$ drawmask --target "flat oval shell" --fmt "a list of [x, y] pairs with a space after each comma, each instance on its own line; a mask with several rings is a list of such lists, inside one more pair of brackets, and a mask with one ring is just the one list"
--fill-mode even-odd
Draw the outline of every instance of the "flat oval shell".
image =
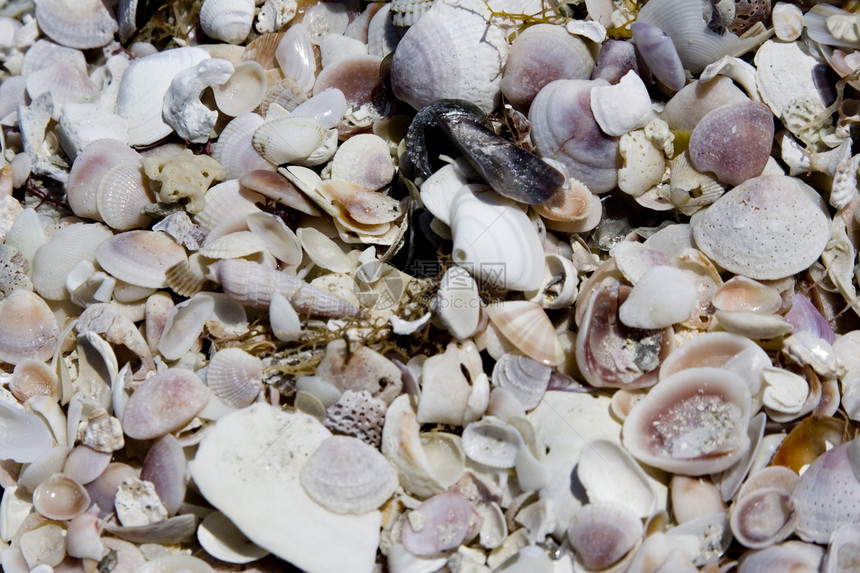
[[149, 378], [134, 391], [126, 405], [122, 421], [123, 429], [127, 436], [137, 439], [153, 439], [182, 428], [205, 406], [209, 398], [209, 391], [192, 371], [178, 368], [172, 368]]

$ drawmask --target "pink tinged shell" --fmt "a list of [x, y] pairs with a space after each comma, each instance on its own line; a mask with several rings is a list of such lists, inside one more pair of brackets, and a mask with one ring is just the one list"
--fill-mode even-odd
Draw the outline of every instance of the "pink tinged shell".
[[585, 380], [593, 386], [632, 389], [651, 386], [657, 382], [657, 369], [673, 348], [673, 336], [670, 329], [645, 330], [626, 327], [618, 317], [619, 307], [626, 299], [630, 287], [622, 286], [615, 288], [603, 287], [592, 293], [587, 302], [575, 348], [577, 363]]
[[623, 444], [635, 458], [644, 463], [663, 470], [686, 475], [700, 475], [725, 470], [739, 460], [750, 446], [747, 430], [751, 398], [749, 389], [738, 376], [724, 370], [712, 368], [691, 368], [660, 381], [630, 412], [623, 425]]
[[90, 143], [77, 156], [71, 168], [66, 186], [68, 203], [73, 212], [80, 217], [101, 220], [97, 204], [97, 192], [102, 178], [107, 171], [117, 165], [126, 163], [139, 166], [140, 162], [140, 156], [136, 151], [116, 140], [110, 139], [99, 139]]
[[794, 326], [794, 332], [808, 332], [824, 340], [832, 345], [835, 341], [836, 337], [833, 329], [824, 317], [805, 295], [797, 294], [791, 298], [792, 305], [791, 309], [785, 314], [784, 319]]
[[239, 348], [224, 348], [216, 353], [212, 358], [207, 369], [206, 382], [213, 394], [230, 406], [238, 408], [248, 406], [256, 399], [263, 389], [263, 371], [262, 362], [259, 357], [250, 354]]
[[108, 466], [101, 475], [90, 483], [86, 485], [86, 489], [92, 500], [98, 506], [100, 517], [105, 517], [113, 512], [116, 493], [120, 484], [128, 478], [133, 477], [138, 477], [138, 471], [126, 464], [115, 462], [108, 465]]
[[802, 539], [811, 542], [826, 544], [832, 535], [841, 525], [860, 522], [860, 481], [855, 470], [860, 467], [860, 442], [856, 439], [851, 442], [839, 445], [823, 454], [810, 464], [799, 480], [791, 496], [800, 516], [795, 533]]
[[644, 527], [640, 518], [630, 509], [622, 503], [605, 501], [583, 505], [576, 513], [567, 531], [567, 537], [575, 553], [577, 560], [589, 571], [602, 571], [617, 563], [639, 543], [644, 535]]
[[570, 34], [561, 27], [549, 24], [538, 24], [528, 28], [517, 36], [511, 47], [500, 86], [502, 93], [517, 109], [526, 110], [542, 87], [556, 79], [589, 79], [594, 67], [594, 60], [585, 43], [579, 38]]
[[299, 191], [294, 184], [281, 174], [273, 171], [257, 169], [249, 171], [243, 174], [239, 179], [241, 187], [265, 196], [293, 209], [312, 216], [320, 216], [320, 211], [313, 202], [309, 200], [307, 196]]
[[79, 443], [69, 454], [65, 461], [63, 468], [63, 473], [72, 478], [85, 485], [95, 480], [106, 469], [110, 462], [112, 454], [98, 451]]
[[166, 271], [175, 265], [187, 261], [186, 251], [165, 233], [142, 230], [135, 230], [116, 235], [102, 242], [96, 250], [96, 258], [100, 266], [107, 272], [118, 279], [137, 286], [152, 288], [163, 288], [167, 286]]
[[732, 185], [737, 185], [762, 173], [770, 155], [774, 134], [773, 114], [768, 106], [759, 102], [746, 102], [721, 106], [706, 114], [698, 123], [692, 133], [689, 144], [689, 154], [692, 165], [700, 172], [713, 172], [720, 181]]
[[528, 301], [508, 301], [489, 305], [486, 309], [490, 319], [506, 339], [510, 343], [529, 358], [545, 366], [554, 366], [560, 363], [562, 354], [560, 344], [555, 334], [554, 328], [545, 311], [536, 303]]
[[57, 345], [60, 332], [56, 317], [43, 299], [36, 294], [25, 290], [16, 290], [0, 302], [0, 361], [12, 364], [17, 364], [26, 359], [45, 361], [51, 358]]
[[36, 7], [35, 14], [40, 29], [48, 36], [59, 44], [73, 48], [85, 49], [96, 48], [107, 45], [113, 38], [118, 29], [118, 24], [108, 3], [98, 0], [41, 0]]
[[91, 502], [90, 497], [85, 487], [76, 481], [58, 472], [37, 486], [33, 493], [33, 502], [35, 510], [40, 514], [48, 519], [65, 520], [71, 519], [88, 509]]
[[98, 516], [90, 513], [82, 513], [73, 518], [67, 526], [66, 547], [67, 554], [71, 557], [91, 559], [99, 561], [103, 558], [104, 548], [100, 540], [102, 525]]
[[325, 316], [352, 316], [358, 313], [358, 309], [350, 304], [321, 289], [312, 286], [296, 277], [253, 262], [235, 259], [217, 261], [211, 267], [226, 294], [236, 302], [256, 308], [268, 308], [273, 293], [277, 292], [286, 295], [297, 312]]
[[684, 87], [686, 80], [683, 64], [671, 38], [655, 26], [638, 21], [632, 24], [630, 28], [637, 48], [643, 59], [655, 77], [670, 90], [677, 91]]
[[617, 172], [621, 162], [618, 146], [618, 138], [609, 136], [602, 132], [591, 111], [590, 90], [597, 85], [608, 85], [602, 80], [557, 80], [546, 85], [535, 97], [529, 112], [529, 120], [532, 124], [531, 135], [540, 156], [555, 159], [563, 164], [571, 177], [581, 181], [594, 193], [607, 192], [617, 185]]
[[182, 447], [176, 438], [171, 434], [166, 434], [154, 443], [145, 457], [140, 475], [140, 479], [153, 483], [157, 493], [169, 515], [174, 515], [179, 509], [185, 497], [186, 491], [186, 459]]
[[758, 280], [784, 278], [808, 268], [822, 253], [830, 237], [829, 218], [819, 207], [813, 197], [820, 199], [813, 189], [801, 181], [791, 177], [775, 175], [757, 177], [746, 181], [725, 194], [709, 207], [695, 215], [691, 221], [694, 239], [698, 248], [717, 264], [732, 272]]
[[[401, 532], [401, 540], [404, 546], [410, 553], [420, 556], [430, 556], [459, 546], [465, 538], [473, 518], [473, 510], [467, 499], [458, 493], [446, 492], [429, 498], [414, 510], [420, 517], [407, 517]], [[413, 527], [413, 522], [418, 528]]]
[[329, 88], [336, 88], [342, 92], [348, 107], [365, 105], [373, 102], [373, 95], [380, 87], [379, 70], [383, 59], [376, 56], [366, 55], [357, 55], [339, 61], [329, 66], [320, 72], [314, 85], [313, 95], [317, 96]]
[[742, 545], [752, 548], [763, 548], [782, 541], [793, 533], [798, 517], [794, 504], [790, 497], [799, 477], [793, 470], [782, 466], [769, 466], [750, 477], [740, 490], [736, 499], [729, 508], [729, 522], [733, 535]]
[[49, 92], [56, 110], [60, 110], [66, 103], [82, 103], [99, 92], [98, 86], [88, 77], [87, 72], [73, 63], [63, 61], [59, 61], [47, 67], [33, 72], [27, 76], [26, 84], [27, 92], [31, 100], [35, 99], [43, 93]]
[[639, 67], [634, 46], [631, 42], [607, 39], [601, 46], [597, 56], [591, 79], [603, 79], [612, 84], [618, 83], [630, 70], [639, 74]]
[[124, 433], [134, 439], [153, 439], [183, 428], [205, 406], [209, 399], [209, 391], [193, 371], [177, 368], [172, 368], [148, 378], [131, 396], [126, 406], [122, 421]]
[[347, 436], [332, 436], [325, 439], [302, 467], [300, 477], [301, 485], [312, 499], [327, 509], [339, 514], [350, 513], [359, 515], [377, 509], [392, 495], [398, 486], [397, 473], [378, 449], [367, 444], [358, 438]]

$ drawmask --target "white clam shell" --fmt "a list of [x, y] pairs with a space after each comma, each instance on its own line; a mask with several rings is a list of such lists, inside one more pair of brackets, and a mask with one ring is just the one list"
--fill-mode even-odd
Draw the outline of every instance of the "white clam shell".
[[744, 382], [736, 375], [713, 368], [694, 368], [685, 370], [663, 380], [651, 389], [644, 399], [634, 406], [624, 423], [623, 443], [633, 456], [646, 464], [676, 473], [699, 475], [724, 470], [736, 462], [749, 446], [747, 427], [749, 421], [750, 391]]
[[3, 442], [0, 451], [5, 459], [10, 459], [20, 463], [32, 462], [51, 449], [53, 441], [50, 431], [44, 422], [35, 414], [13, 406], [3, 400], [0, 404], [0, 425], [5, 433], [14, 438]]
[[95, 262], [99, 246], [105, 241], [112, 238], [111, 232], [103, 225], [94, 223], [92, 224], [75, 224], [63, 227], [55, 232], [52, 238], [38, 249], [34, 257], [31, 277], [35, 289], [40, 295], [49, 300], [62, 300], [69, 295], [65, 285], [65, 277], [81, 261]]
[[207, 369], [206, 382], [209, 387], [216, 396], [229, 405], [238, 408], [248, 406], [255, 400], [262, 390], [263, 367], [261, 359], [238, 348], [224, 348], [216, 353], [211, 359]]
[[221, 84], [212, 86], [214, 97], [219, 110], [225, 114], [234, 117], [253, 111], [262, 101], [265, 95], [267, 84], [265, 72], [260, 64], [254, 61], [245, 61], [235, 64], [233, 73], [227, 81]]
[[331, 177], [353, 183], [370, 190], [377, 190], [391, 183], [394, 175], [394, 164], [389, 151], [388, 143], [379, 136], [371, 134], [360, 134], [350, 138], [339, 147], [333, 158], [331, 165]]
[[253, 134], [264, 122], [262, 117], [254, 113], [246, 113], [236, 117], [228, 123], [221, 132], [218, 139], [213, 145], [212, 156], [224, 167], [226, 180], [237, 179], [247, 172], [254, 170], [265, 170], [274, 171], [276, 167], [257, 152], [252, 143]]
[[689, 318], [695, 306], [697, 296], [696, 287], [683, 271], [669, 266], [655, 266], [647, 271], [639, 278], [627, 298], [619, 309], [619, 319], [627, 326], [643, 329], [655, 329], [662, 328], [684, 321]]
[[243, 41], [250, 32], [255, 13], [255, 5], [254, 0], [204, 0], [200, 8], [199, 19], [201, 28], [210, 37], [232, 44], [237, 44]]
[[597, 86], [591, 90], [590, 104], [593, 115], [602, 130], [609, 135], [620, 136], [628, 132], [644, 127], [652, 119], [651, 100], [646, 87], [638, 74], [631, 70], [625, 74], [617, 84], [606, 86]]
[[494, 468], [511, 468], [515, 466], [519, 449], [524, 446], [523, 438], [514, 427], [493, 416], [486, 416], [480, 420], [469, 424], [464, 427], [462, 439], [463, 450], [468, 458], [481, 464]]
[[814, 191], [801, 181], [790, 177], [765, 175], [748, 180], [725, 194], [707, 209], [696, 214], [691, 221], [696, 245], [714, 262], [731, 271], [755, 279], [774, 279], [786, 277], [805, 269], [815, 261], [824, 250], [830, 235], [828, 218], [809, 195], [820, 199]]
[[255, 130], [252, 141], [257, 152], [273, 164], [300, 163], [308, 160], [314, 152], [324, 144], [329, 133], [315, 118], [298, 116], [291, 116], [264, 122]]
[[378, 508], [392, 495], [397, 487], [397, 475], [384, 456], [377, 450], [357, 438], [345, 436], [332, 436], [323, 441], [301, 470], [300, 480], [305, 490], [314, 500], [335, 513], [349, 513], [361, 515]]
[[118, 279], [137, 286], [153, 288], [163, 288], [167, 286], [166, 271], [175, 265], [187, 261], [185, 249], [164, 233], [155, 231], [135, 230], [113, 236], [102, 242], [96, 250], [96, 258], [100, 266], [107, 272]]
[[415, 25], [411, 26], [397, 46], [391, 68], [392, 84], [395, 95], [415, 108], [419, 109], [439, 99], [448, 98], [464, 99], [473, 103], [488, 113], [495, 107], [500, 95], [501, 72], [508, 48], [503, 30], [486, 16], [486, 5], [472, 0], [450, 3], [444, 0], [435, 3]]
[[117, 103], [117, 114], [129, 121], [129, 145], [146, 145], [154, 143], [170, 134], [173, 129], [162, 120], [162, 110], [164, 97], [174, 77], [179, 73], [210, 57], [202, 48], [183, 47], [165, 51], [134, 60], [122, 76]]
[[454, 237], [453, 259], [458, 265], [463, 266], [474, 276], [502, 288], [512, 290], [536, 290], [543, 280], [542, 251], [539, 238], [527, 215], [514, 202], [499, 195], [483, 186], [469, 185], [461, 188], [454, 197], [450, 209], [451, 226]]
[[438, 293], [434, 305], [434, 311], [442, 323], [455, 338], [463, 339], [473, 335], [479, 326], [481, 311], [481, 304], [477, 284], [465, 269], [457, 266], [453, 266], [446, 270], [440, 282]]
[[292, 79], [306, 92], [311, 90], [315, 81], [315, 61], [310, 37], [306, 26], [302, 23], [298, 23], [289, 27], [280, 40], [275, 55], [281, 70], [285, 77]]

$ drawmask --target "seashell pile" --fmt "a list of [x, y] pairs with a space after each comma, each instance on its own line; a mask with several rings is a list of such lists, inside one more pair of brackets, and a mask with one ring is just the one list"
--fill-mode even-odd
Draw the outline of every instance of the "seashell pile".
[[860, 572], [860, 205], [855, 130], [860, 129], [860, 1], [739, 0], [0, 0], [0, 567], [4, 572], [221, 571], [340, 573]]

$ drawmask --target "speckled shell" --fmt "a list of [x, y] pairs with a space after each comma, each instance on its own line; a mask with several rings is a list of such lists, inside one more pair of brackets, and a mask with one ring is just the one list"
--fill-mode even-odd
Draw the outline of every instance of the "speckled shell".
[[821, 201], [818, 193], [800, 180], [785, 176], [760, 176], [747, 181], [725, 194], [707, 209], [696, 214], [691, 222], [697, 247], [716, 263], [728, 270], [757, 280], [784, 278], [808, 268], [822, 253], [830, 237], [829, 220], [815, 200]]

